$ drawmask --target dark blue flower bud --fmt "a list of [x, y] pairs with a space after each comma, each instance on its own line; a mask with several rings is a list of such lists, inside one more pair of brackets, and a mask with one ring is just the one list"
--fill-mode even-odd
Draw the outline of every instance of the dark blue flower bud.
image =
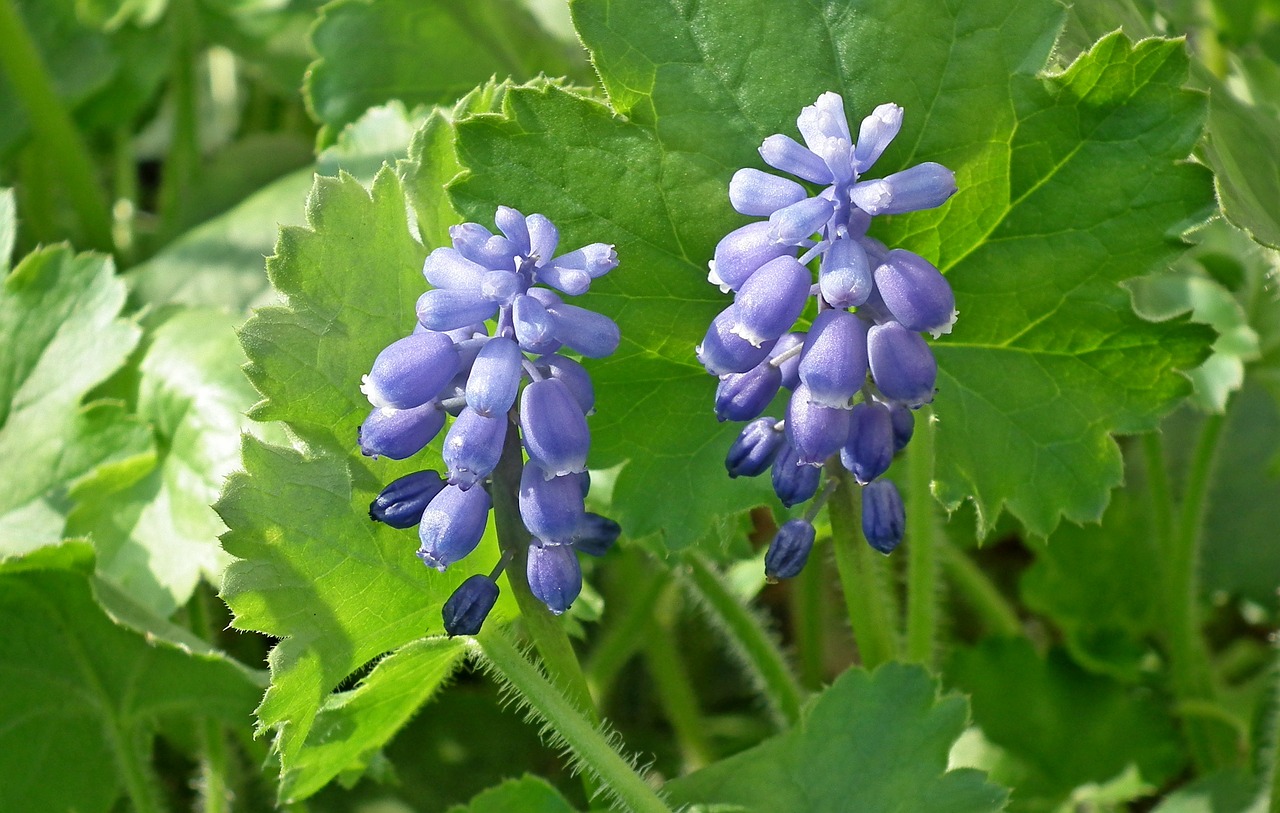
[[751, 168], [737, 170], [729, 183], [729, 196], [731, 204], [738, 213], [750, 216], [768, 216], [779, 209], [801, 201], [807, 197], [807, 191], [798, 183]]
[[468, 259], [456, 249], [444, 247], [433, 250], [424, 261], [423, 273], [429, 283], [435, 288], [462, 291], [479, 292], [484, 277], [488, 270], [485, 266]]
[[795, 245], [811, 237], [825, 224], [835, 211], [835, 205], [831, 200], [821, 197], [812, 197], [778, 210], [769, 216], [770, 236], [773, 240], [789, 245]]
[[764, 417], [748, 423], [731, 446], [725, 461], [726, 468], [731, 478], [742, 476], [753, 477], [763, 473], [775, 459], [785, 442], [785, 433], [776, 427], [778, 422], [772, 417]]
[[505, 415], [514, 404], [521, 380], [523, 355], [514, 340], [502, 337], [493, 337], [486, 342], [476, 357], [467, 380], [465, 390], [467, 405], [476, 412], [487, 417]]
[[824, 406], [847, 409], [853, 396], [865, 383], [868, 368], [867, 357], [867, 323], [847, 311], [830, 309], [818, 314], [805, 340], [798, 371], [799, 379], [807, 388], [811, 400]]
[[452, 594], [442, 607], [442, 614], [445, 631], [449, 636], [464, 635], [475, 635], [479, 633], [485, 620], [495, 605], [499, 594], [499, 586], [486, 575], [476, 574], [464, 581]]
[[581, 569], [573, 545], [542, 544], [538, 539], [528, 548], [527, 578], [532, 594], [545, 604], [552, 613], [558, 615], [568, 610], [581, 591], [582, 583]]
[[703, 341], [696, 348], [697, 358], [709, 372], [717, 376], [729, 373], [744, 372], [752, 368], [765, 359], [775, 343], [771, 341], [756, 345], [743, 338], [735, 329], [738, 325], [737, 305], [730, 305], [713, 320]]
[[873, 274], [864, 248], [858, 240], [846, 237], [835, 240], [824, 254], [820, 265], [819, 288], [823, 299], [833, 307], [842, 309], [862, 305], [873, 289]]
[[378, 355], [369, 374], [364, 376], [361, 389], [373, 406], [406, 409], [421, 406], [434, 398], [459, 369], [459, 356], [450, 337], [437, 333], [426, 332], [413, 334], [390, 344]]
[[424, 470], [403, 476], [393, 481], [384, 488], [370, 504], [369, 510], [370, 518], [398, 529], [409, 528], [418, 524], [427, 505], [444, 487], [444, 482], [436, 471]]
[[555, 318], [547, 312], [544, 305], [533, 296], [524, 295], [514, 298], [512, 313], [515, 334], [520, 347], [524, 351], [537, 354], [554, 352], [562, 343], [556, 338], [557, 326]]
[[785, 255], [794, 255], [795, 248], [774, 241], [769, 235], [770, 227], [768, 221], [757, 221], [732, 231], [719, 241], [716, 247], [713, 261], [709, 264], [710, 272], [708, 280], [726, 290], [738, 290], [753, 273], [767, 262]]
[[478, 544], [485, 530], [490, 506], [490, 497], [483, 488], [472, 488], [465, 491], [452, 484], [445, 486], [427, 506], [419, 524], [420, 548], [416, 554], [425, 564], [442, 572], [450, 565], [466, 557]]
[[498, 304], [478, 296], [478, 292], [443, 289], [433, 289], [427, 291], [419, 297], [416, 307], [418, 321], [429, 330], [446, 331], [489, 319], [497, 313]]
[[902, 249], [893, 249], [874, 273], [876, 288], [882, 300], [895, 319], [910, 331], [931, 333], [936, 337], [950, 331], [957, 315], [954, 297], [949, 283], [933, 264], [913, 253]]
[[519, 490], [519, 510], [526, 529], [534, 536], [551, 543], [561, 544], [571, 542], [585, 513], [582, 490], [579, 478], [573, 474], [552, 477], [535, 462], [529, 461], [524, 465]]
[[732, 373], [721, 377], [716, 394], [715, 411], [719, 420], [748, 421], [760, 415], [780, 389], [783, 376], [778, 368], [765, 361], [745, 373]]
[[847, 442], [840, 451], [842, 464], [852, 473], [859, 484], [865, 485], [884, 473], [891, 463], [894, 451], [894, 435], [891, 416], [888, 407], [875, 402], [865, 402], [855, 405], [851, 413], [850, 430]]
[[809, 521], [802, 519], [792, 519], [783, 524], [769, 546], [764, 561], [766, 578], [770, 583], [798, 575], [806, 563], [815, 540], [815, 529]]
[[[799, 373], [800, 353], [796, 352], [781, 362], [773, 361], [781, 375], [781, 387], [793, 391], [799, 383]], [[805, 334], [794, 332], [783, 335], [769, 352], [769, 360], [776, 360], [779, 356], [803, 345]]]
[[865, 537], [873, 548], [885, 554], [892, 552], [902, 540], [905, 529], [905, 516], [903, 504], [897, 488], [890, 480], [881, 479], [871, 482], [862, 488], [862, 526]]
[[942, 165], [927, 161], [881, 179], [857, 183], [849, 192], [854, 205], [872, 215], [896, 214], [934, 208], [941, 205], [957, 190], [954, 174]]
[[793, 393], [789, 403], [786, 424], [786, 431], [789, 442], [797, 450], [797, 459], [803, 464], [817, 466], [839, 450], [846, 440], [849, 432], [850, 409], [826, 406], [815, 401], [806, 385], [802, 383]]
[[585, 416], [594, 413], [594, 389], [589, 375], [584, 367], [575, 360], [557, 354], [542, 356], [537, 362], [537, 367], [544, 375], [562, 381], [578, 403]]
[[553, 378], [547, 378], [527, 385], [520, 397], [520, 423], [524, 444], [530, 458], [553, 476], [585, 471], [590, 439], [585, 418], [579, 405], [563, 382]]
[[773, 489], [785, 507], [790, 507], [811, 499], [816, 493], [819, 485], [821, 472], [819, 467], [799, 464], [798, 452], [790, 442], [784, 442], [773, 462], [771, 473]]
[[910, 407], [917, 407], [932, 401], [937, 371], [936, 363], [926, 342], [920, 335], [907, 329], [896, 321], [871, 327], [868, 336], [868, 357], [872, 376], [881, 393], [888, 399], [903, 402]]
[[374, 408], [358, 430], [358, 441], [363, 455], [373, 457], [384, 456], [394, 460], [402, 460], [418, 453], [439, 433], [445, 422], [445, 414], [434, 401], [412, 409]]
[[605, 555], [614, 544], [621, 534], [621, 526], [613, 520], [588, 511], [583, 517], [573, 537], [572, 546], [580, 553], [598, 557]]
[[811, 272], [793, 257], [782, 256], [767, 263], [750, 276], [739, 290], [734, 303], [738, 321], [732, 328], [732, 332], [756, 346], [775, 341], [789, 330], [803, 311], [812, 285]]
[[855, 171], [860, 174], [866, 172], [876, 162], [899, 132], [903, 118], [903, 109], [896, 104], [888, 103], [879, 106], [861, 122], [858, 138], [853, 154], [853, 162]]
[[477, 482], [490, 474], [500, 461], [508, 421], [505, 413], [490, 417], [483, 415], [467, 406], [460, 412], [447, 433], [443, 446], [442, 455], [448, 469], [450, 483], [461, 489], [469, 489]]
[[811, 182], [819, 184], [829, 184], [835, 181], [831, 171], [821, 157], [786, 135], [776, 134], [766, 138], [760, 147], [759, 152], [764, 161], [770, 166]]
[[914, 429], [914, 414], [911, 409], [902, 404], [891, 401], [888, 405], [893, 431], [895, 452], [903, 449], [912, 438]]

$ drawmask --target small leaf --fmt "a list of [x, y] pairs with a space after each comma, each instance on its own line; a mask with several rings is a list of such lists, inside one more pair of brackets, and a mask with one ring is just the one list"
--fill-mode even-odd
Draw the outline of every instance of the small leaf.
[[554, 787], [538, 777], [526, 776], [519, 779], [509, 780], [498, 786], [480, 793], [466, 804], [451, 807], [447, 813], [507, 813], [514, 810], [523, 813], [574, 813], [574, 809]]
[[122, 790], [119, 765], [150, 760], [152, 737], [161, 717], [212, 718], [237, 726], [247, 718], [260, 689], [243, 668], [219, 654], [191, 652], [116, 625], [95, 601], [92, 585], [93, 552], [86, 543], [69, 543], [0, 563], [0, 670], [0, 718], [7, 721], [0, 734], [0, 809], [108, 811]]
[[980, 772], [967, 769], [947, 771], [947, 753], [966, 725], [967, 703], [958, 695], [939, 696], [936, 683], [922, 668], [890, 663], [870, 674], [850, 669], [808, 705], [798, 726], [749, 750], [667, 784], [666, 791], [675, 804], [739, 804], [744, 811], [803, 811], [815, 813], [855, 810], [873, 813], [880, 811], [928, 810], [934, 813], [971, 813], [1003, 810], [1007, 792], [987, 782]]
[[1205, 144], [1205, 156], [1214, 171], [1224, 214], [1236, 225], [1246, 231], [1257, 241], [1274, 248], [1280, 248], [1280, 219], [1274, 202], [1280, 198], [1280, 129], [1275, 118], [1262, 108], [1248, 105], [1236, 98], [1222, 84], [1214, 83], [1210, 96], [1209, 132]]

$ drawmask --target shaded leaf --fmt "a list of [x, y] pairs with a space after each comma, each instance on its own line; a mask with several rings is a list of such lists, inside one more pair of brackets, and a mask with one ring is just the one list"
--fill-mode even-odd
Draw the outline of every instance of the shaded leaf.
[[531, 813], [574, 813], [574, 808], [549, 784], [537, 777], [526, 776], [519, 779], [511, 780], [477, 795], [468, 804], [451, 807], [448, 813], [504, 813], [515, 810]]

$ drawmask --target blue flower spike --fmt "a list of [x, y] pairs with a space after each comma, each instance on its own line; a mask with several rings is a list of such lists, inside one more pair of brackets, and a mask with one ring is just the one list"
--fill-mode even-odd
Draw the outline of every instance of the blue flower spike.
[[[904, 510], [896, 487], [883, 477], [895, 455], [912, 437], [915, 410], [932, 401], [938, 369], [924, 334], [937, 338], [950, 332], [957, 316], [954, 295], [944, 275], [927, 259], [904, 249], [890, 248], [868, 234], [874, 218], [930, 209], [943, 205], [958, 190], [953, 172], [940, 164], [927, 162], [867, 178], [902, 129], [905, 110], [892, 102], [878, 105], [852, 129], [840, 94], [827, 91], [797, 117], [798, 139], [783, 133], [767, 137], [758, 151], [768, 169], [749, 167], [736, 171], [729, 182], [729, 202], [738, 213], [759, 219], [732, 230], [717, 244], [708, 279], [735, 298], [713, 321], [695, 353], [708, 372], [720, 378], [714, 409], [719, 420], [750, 421], [728, 452], [725, 465], [730, 476], [757, 476], [771, 466], [774, 491], [787, 508], [813, 500], [804, 519], [786, 522], [766, 555], [766, 575], [771, 579], [792, 577], [803, 567], [813, 540], [812, 522], [834, 484], [820, 490], [822, 471], [835, 456], [863, 489], [864, 531], [871, 546], [886, 553], [901, 543]], [[788, 394], [784, 421], [759, 417], [781, 392]], [[798, 330], [796, 319], [815, 304], [816, 313], [807, 331]], [[815, 195], [802, 182], [822, 187]]]
[[[515, 497], [522, 519], [533, 538], [528, 557], [530, 589], [554, 613], [566, 612], [582, 588], [577, 554], [604, 555], [622, 531], [613, 520], [584, 511], [584, 502], [590, 483], [585, 467], [590, 443], [586, 419], [596, 406], [590, 375], [577, 359], [611, 355], [621, 341], [617, 325], [608, 317], [564, 301], [583, 292], [619, 264], [613, 245], [594, 243], [560, 253], [560, 233], [547, 217], [501, 206], [495, 214], [496, 233], [480, 223], [462, 223], [449, 229], [452, 245], [433, 250], [421, 269], [429, 287], [416, 302], [417, 324], [411, 334], [392, 343], [378, 355], [360, 386], [373, 408], [359, 430], [358, 443], [365, 456], [406, 460], [424, 449], [447, 426], [442, 452], [446, 472], [420, 471], [394, 480], [370, 503], [370, 517], [393, 528], [419, 528], [418, 556], [426, 566], [443, 571], [472, 553], [485, 533], [492, 504], [493, 473], [505, 455], [529, 456]], [[470, 576], [443, 607], [444, 626], [449, 635], [476, 634], [498, 599], [497, 579], [510, 557], [510, 550], [489, 576]], [[805, 197], [781, 179], [762, 183], [781, 190], [780, 206]], [[519, 427], [521, 450], [506, 447], [512, 423]], [[750, 249], [745, 263], [757, 262], [759, 249]], [[786, 254], [769, 247], [768, 259]]]

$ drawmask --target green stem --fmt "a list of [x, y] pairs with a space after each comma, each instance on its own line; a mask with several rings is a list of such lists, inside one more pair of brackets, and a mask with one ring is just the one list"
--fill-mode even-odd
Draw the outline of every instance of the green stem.
[[[623, 566], [624, 572], [637, 575], [637, 583], [631, 585], [622, 614], [616, 621], [612, 620], [591, 654], [587, 667], [587, 679], [593, 695], [603, 704], [619, 672], [639, 648], [651, 621], [652, 609], [668, 581], [667, 574], [659, 570], [640, 571], [641, 558], [628, 551], [623, 551], [632, 567]], [[611, 602], [607, 606], [606, 613], [615, 605]]]
[[[1200, 701], [1214, 702], [1215, 696], [1208, 650], [1201, 631], [1200, 594], [1198, 575], [1201, 528], [1207, 504], [1209, 485], [1224, 420], [1223, 415], [1210, 415], [1205, 420], [1190, 464], [1180, 513], [1172, 547], [1167, 549], [1165, 590], [1169, 655], [1175, 693], [1180, 705]], [[1228, 731], [1209, 720], [1196, 716], [1182, 718], [1183, 731], [1196, 765], [1203, 773], [1232, 763], [1234, 744]]]
[[1170, 550], [1173, 544], [1173, 518], [1175, 514], [1175, 506], [1166, 465], [1162, 437], [1159, 432], [1150, 432], [1141, 436], [1141, 443], [1147, 486], [1148, 514], [1157, 543], [1160, 550]]
[[810, 561], [791, 582], [790, 599], [793, 631], [800, 668], [800, 680], [806, 689], [815, 691], [821, 688], [824, 676], [825, 655], [824, 650], [824, 608], [825, 564], [824, 557], [811, 556]]
[[754, 674], [772, 710], [783, 725], [789, 726], [799, 722], [803, 693], [772, 636], [766, 631], [760, 619], [731, 592], [721, 577], [700, 554], [694, 553], [686, 558], [691, 585], [717, 627], [727, 635], [732, 648]]
[[647, 783], [614, 749], [593, 723], [585, 717], [499, 632], [487, 630], [474, 639], [474, 645], [485, 658], [525, 700], [533, 712], [549, 724], [557, 737], [562, 738], [583, 766], [611, 791], [626, 809], [635, 813], [672, 813], [670, 809]]
[[[199, 791], [203, 813], [229, 813], [231, 793], [228, 783], [228, 747], [222, 725], [211, 717], [199, 721], [198, 734], [201, 756]], [[187, 605], [189, 626], [195, 634], [204, 640], [212, 640], [214, 632], [209, 616], [208, 602], [210, 597], [203, 584], [198, 584]]]
[[906, 537], [908, 553], [907, 623], [906, 660], [932, 666], [937, 631], [938, 573], [934, 503], [931, 491], [934, 463], [932, 411], [925, 409], [917, 413], [916, 430], [906, 453], [908, 492], [911, 501], [908, 506]]
[[869, 671], [898, 655], [898, 645], [894, 619], [890, 609], [895, 603], [881, 575], [882, 559], [865, 541], [862, 536], [860, 495], [855, 492], [852, 479], [837, 460], [827, 466], [827, 476], [836, 480], [836, 487], [829, 500], [828, 508], [838, 569], [852, 631], [864, 667]]
[[188, 225], [191, 201], [201, 160], [199, 137], [198, 106], [199, 90], [196, 63], [199, 56], [198, 16], [191, 0], [175, 0], [170, 7], [172, 54], [170, 85], [173, 117], [170, 148], [165, 160], [158, 200], [161, 240], [166, 242]]
[[527, 581], [527, 551], [532, 539], [519, 516], [518, 490], [523, 464], [519, 430], [515, 422], [509, 422], [502, 456], [493, 474], [493, 507], [499, 544], [508, 562], [505, 571], [526, 628], [551, 678], [581, 712], [594, 722], [599, 720], [586, 680], [570, 640], [558, 618], [532, 594]]
[[[655, 623], [643, 640], [646, 667], [653, 680], [657, 694], [675, 734], [688, 770], [695, 770], [714, 761], [715, 755], [705, 735], [705, 727], [696, 697], [679, 650], [675, 643], [677, 632], [670, 618], [661, 609]], [[678, 595], [667, 592], [666, 599], [678, 599]]]
[[943, 569], [951, 586], [981, 618], [991, 635], [1017, 636], [1022, 634], [1022, 625], [1014, 608], [987, 576], [965, 552], [953, 546], [944, 539], [938, 539], [938, 549]]
[[131, 129], [125, 126], [117, 127], [113, 137], [113, 240], [117, 248], [122, 268], [127, 268], [136, 259], [135, 248], [136, 213], [139, 196], [136, 161], [133, 148]]
[[117, 767], [131, 804], [135, 813], [161, 813], [165, 808], [158, 795], [158, 784], [150, 760], [150, 751], [148, 738], [139, 733], [130, 738], [120, 727], [111, 726], [108, 731], [117, 759]]
[[13, 0], [0, 0], [0, 65], [9, 79], [15, 93], [28, 115], [35, 138], [49, 154], [59, 156], [56, 165], [88, 246], [103, 251], [112, 251], [112, 220], [103, 189], [98, 185], [95, 164], [69, 113], [61, 104], [54, 84], [34, 41]]
[[1272, 668], [1272, 698], [1266, 726], [1266, 737], [1260, 760], [1261, 764], [1262, 780], [1260, 792], [1268, 798], [1267, 810], [1271, 813], [1280, 813], [1280, 646], [1274, 649], [1276, 655]]

